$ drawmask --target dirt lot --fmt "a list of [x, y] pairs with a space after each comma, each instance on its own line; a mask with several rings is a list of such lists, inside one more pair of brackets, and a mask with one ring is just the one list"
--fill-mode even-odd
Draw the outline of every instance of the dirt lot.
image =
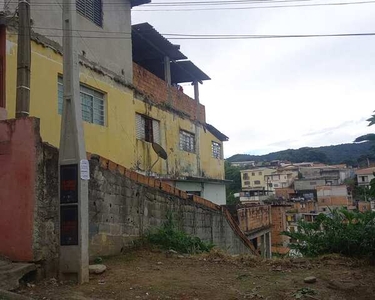
[[[90, 283], [79, 286], [65, 283], [59, 283], [53, 279], [23, 288], [18, 292], [36, 299], [75, 299], [79, 300], [92, 299], [182, 299], [200, 300], [205, 299], [275, 299], [279, 300], [288, 299], [338, 299], [375, 299], [375, 268], [361, 262], [333, 256], [311, 260], [301, 259], [276, 259], [264, 261], [250, 257], [231, 257], [216, 253], [191, 257], [183, 257], [175, 255], [167, 257], [166, 253], [144, 250], [140, 250], [127, 253], [121, 256], [104, 259], [104, 263], [107, 267], [107, 271], [101, 275], [90, 276]], [[308, 284], [304, 282], [304, 277], [315, 276], [318, 281]]]

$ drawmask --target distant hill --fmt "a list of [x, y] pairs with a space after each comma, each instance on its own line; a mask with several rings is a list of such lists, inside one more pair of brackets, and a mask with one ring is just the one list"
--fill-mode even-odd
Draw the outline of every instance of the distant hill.
[[244, 161], [257, 161], [255, 162], [278, 160], [286, 160], [294, 163], [305, 162], [317, 162], [331, 164], [336, 164], [345, 163], [349, 165], [357, 165], [367, 157], [373, 161], [375, 160], [375, 151], [370, 148], [374, 145], [368, 142], [367, 142], [356, 144], [353, 143], [336, 145], [319, 147], [306, 147], [298, 149], [290, 149], [271, 153], [263, 155], [236, 154], [227, 159], [229, 162]]

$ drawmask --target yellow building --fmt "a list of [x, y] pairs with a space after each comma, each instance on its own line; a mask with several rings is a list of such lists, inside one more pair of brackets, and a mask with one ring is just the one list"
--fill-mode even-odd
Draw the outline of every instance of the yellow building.
[[[218, 204], [225, 204], [225, 192], [223, 144], [228, 138], [214, 127], [205, 122], [205, 107], [199, 103], [197, 83], [210, 78], [188, 60], [180, 64], [177, 60], [187, 58], [147, 23], [133, 26], [133, 44], [127, 41], [122, 44], [125, 62], [115, 57], [123, 66], [120, 71], [110, 67], [112, 62], [101, 52], [95, 53], [95, 47], [90, 47], [91, 39], [82, 38], [80, 45], [80, 73], [81, 95], [86, 151], [100, 155], [128, 168], [163, 179], [190, 193], [200, 195]], [[32, 35], [32, 54], [30, 116], [35, 116], [41, 119], [41, 134], [43, 141], [59, 148], [62, 102], [62, 78], [63, 74], [62, 65], [61, 30], [58, 37], [53, 34], [46, 36], [41, 35], [37, 26]], [[3, 25], [0, 37], [0, 62], [4, 61], [0, 76], [0, 81], [6, 82], [6, 93], [0, 97], [0, 119], [4, 114], [5, 107], [8, 118], [15, 118], [15, 108], [17, 61], [17, 41], [16, 28], [4, 18], [0, 23], [6, 23], [6, 36]], [[182, 82], [192, 82], [196, 87], [196, 99], [190, 98], [173, 85]], [[161, 145], [168, 155], [167, 160], [159, 159], [153, 148], [154, 143]], [[108, 28], [116, 29], [116, 18], [102, 20], [103, 33]], [[39, 11], [32, 12], [34, 24], [43, 24], [47, 22]], [[85, 16], [79, 16], [78, 20], [83, 28], [90, 28], [92, 20]], [[130, 10], [124, 10], [127, 27], [119, 26], [125, 31], [130, 30]], [[105, 43], [106, 48], [111, 48], [111, 39], [98, 39], [97, 43]], [[134, 6], [136, 1], [124, 1], [125, 7]], [[168, 70], [160, 73], [160, 60], [166, 62], [161, 67]], [[47, 24], [52, 28], [61, 27], [61, 23]], [[131, 62], [127, 61], [129, 53], [136, 53]]]
[[259, 168], [255, 169], [241, 170], [241, 182], [242, 190], [245, 191], [267, 191], [268, 189], [267, 183], [267, 179], [271, 174], [276, 172], [276, 170], [275, 169], [265, 168]]

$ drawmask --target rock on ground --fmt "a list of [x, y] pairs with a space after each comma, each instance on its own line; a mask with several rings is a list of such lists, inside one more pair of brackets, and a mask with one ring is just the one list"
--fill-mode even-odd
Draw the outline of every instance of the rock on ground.
[[98, 264], [94, 265], [90, 265], [89, 268], [89, 273], [92, 274], [101, 274], [105, 272], [106, 270], [106, 266], [102, 264]]
[[306, 277], [304, 280], [305, 283], [315, 283], [317, 280], [317, 278], [313, 276], [308, 276], [310, 277]]

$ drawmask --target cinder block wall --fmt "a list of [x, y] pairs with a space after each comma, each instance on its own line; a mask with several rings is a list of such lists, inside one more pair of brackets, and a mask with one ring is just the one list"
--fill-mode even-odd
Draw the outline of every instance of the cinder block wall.
[[90, 235], [90, 254], [92, 258], [98, 255], [114, 255], [120, 253], [148, 230], [161, 225], [166, 219], [167, 213], [171, 212], [178, 227], [188, 233], [199, 237], [203, 240], [214, 244], [232, 254], [251, 253], [252, 251], [242, 236], [232, 228], [233, 224], [228, 220], [227, 211], [223, 212], [221, 208], [214, 204], [201, 198], [187, 199], [186, 193], [153, 179], [126, 170], [123, 174], [121, 169], [103, 165], [101, 158], [93, 156], [90, 162], [91, 179], [89, 185]]

